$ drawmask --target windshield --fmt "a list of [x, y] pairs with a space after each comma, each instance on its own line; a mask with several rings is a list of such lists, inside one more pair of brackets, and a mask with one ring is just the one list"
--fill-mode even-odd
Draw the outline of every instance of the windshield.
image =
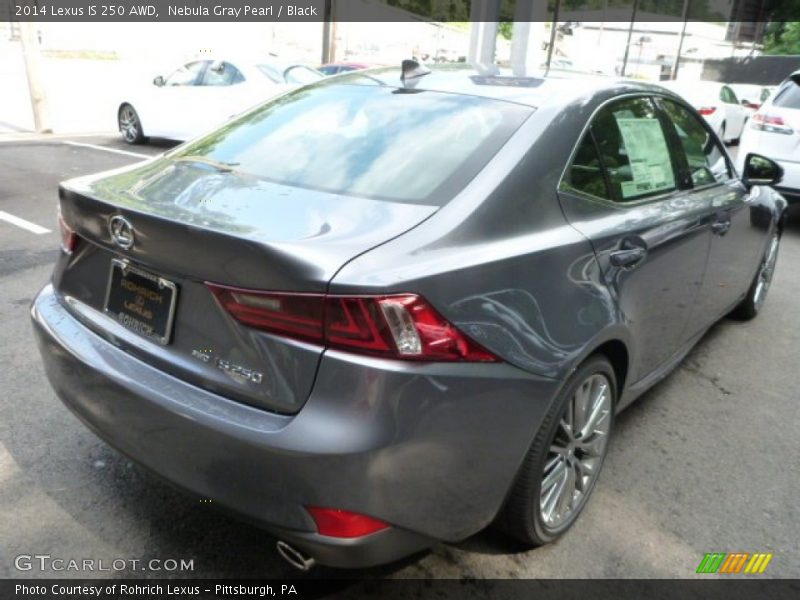
[[308, 84], [318, 81], [324, 77], [322, 73], [314, 69], [301, 65], [294, 65], [285, 70], [284, 75], [287, 83], [296, 84]]
[[171, 158], [202, 157], [217, 164], [231, 166], [237, 172], [256, 176], [280, 184], [364, 197], [441, 205], [463, 188], [489, 161], [534, 109], [526, 106], [465, 95], [399, 90], [389, 86], [340, 84], [312, 86], [280, 97], [246, 114], [207, 136], [180, 148]]
[[315, 82], [324, 78], [323, 74], [316, 70], [302, 65], [257, 64], [257, 68], [275, 83], [286, 83], [298, 85], [302, 85]]
[[792, 79], [786, 81], [777, 93], [773, 101], [773, 105], [779, 107], [793, 109], [800, 109], [800, 85]]

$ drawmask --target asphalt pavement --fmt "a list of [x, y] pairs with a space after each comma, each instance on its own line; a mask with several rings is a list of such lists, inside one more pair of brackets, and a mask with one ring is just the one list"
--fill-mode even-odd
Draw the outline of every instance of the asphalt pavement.
[[[800, 212], [795, 209], [783, 239], [776, 276], [762, 315], [748, 323], [725, 320], [714, 326], [674, 373], [618, 418], [605, 467], [590, 503], [573, 529], [558, 544], [527, 551], [490, 530], [457, 545], [444, 545], [396, 565], [354, 573], [364, 577], [437, 578], [580, 578], [589, 577], [692, 578], [705, 552], [769, 552], [775, 554], [764, 576], [800, 578], [800, 442], [800, 393], [795, 378], [800, 360], [800, 319], [797, 308], [800, 286]], [[103, 443], [68, 412], [48, 386], [35, 346], [28, 311], [33, 296], [48, 281], [58, 246], [56, 219], [57, 184], [63, 179], [122, 166], [166, 150], [168, 142], [130, 148], [113, 136], [0, 141], [0, 452], [0, 577], [41, 576], [40, 571], [18, 571], [13, 559], [20, 554], [43, 554], [70, 559], [192, 559], [194, 571], [98, 572], [97, 576], [295, 577], [299, 574], [277, 557], [272, 537], [164, 484]], [[88, 573], [46, 571], [43, 575], [78, 577]], [[322, 568], [307, 576], [330, 575]]]

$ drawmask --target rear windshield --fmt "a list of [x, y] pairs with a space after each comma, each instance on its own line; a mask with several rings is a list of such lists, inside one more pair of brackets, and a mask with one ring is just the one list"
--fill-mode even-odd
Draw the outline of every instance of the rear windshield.
[[773, 101], [773, 105], [780, 107], [794, 109], [800, 109], [800, 85], [790, 80], [784, 84], [783, 88], [779, 90]]
[[177, 159], [195, 157], [222, 164], [237, 171], [282, 184], [356, 196], [437, 205], [442, 205], [455, 195], [482, 169], [534, 109], [527, 106], [470, 96], [423, 91], [402, 90], [380, 85], [323, 85], [298, 90], [274, 100], [235, 120], [209, 135], [182, 147], [170, 156]]

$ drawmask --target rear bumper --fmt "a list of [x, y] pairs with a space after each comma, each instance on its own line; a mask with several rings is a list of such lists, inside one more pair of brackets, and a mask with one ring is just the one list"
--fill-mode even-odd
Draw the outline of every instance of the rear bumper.
[[[323, 357], [311, 396], [301, 411], [291, 416], [274, 414], [223, 398], [177, 379], [137, 359], [88, 330], [67, 311], [49, 284], [40, 292], [32, 307], [32, 318], [48, 378], [63, 402], [88, 426], [111, 445], [178, 486], [261, 525], [329, 566], [358, 567], [386, 563], [432, 545], [437, 540], [456, 541], [478, 532], [494, 519], [558, 385], [555, 381], [533, 376], [506, 364], [421, 364], [363, 358], [329, 351]], [[304, 505], [337, 507], [369, 515], [393, 524], [392, 528], [361, 538], [343, 540], [319, 535]]]

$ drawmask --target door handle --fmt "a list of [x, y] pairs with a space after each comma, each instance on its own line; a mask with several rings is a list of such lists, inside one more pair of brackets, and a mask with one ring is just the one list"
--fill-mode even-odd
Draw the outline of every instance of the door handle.
[[712, 232], [717, 235], [723, 236], [727, 233], [731, 226], [731, 219], [725, 219], [712, 222], [711, 227]]
[[610, 257], [610, 261], [611, 265], [617, 267], [630, 268], [636, 265], [646, 257], [647, 253], [647, 249], [642, 246], [636, 245], [626, 240], [621, 244], [621, 249], [611, 252]]

